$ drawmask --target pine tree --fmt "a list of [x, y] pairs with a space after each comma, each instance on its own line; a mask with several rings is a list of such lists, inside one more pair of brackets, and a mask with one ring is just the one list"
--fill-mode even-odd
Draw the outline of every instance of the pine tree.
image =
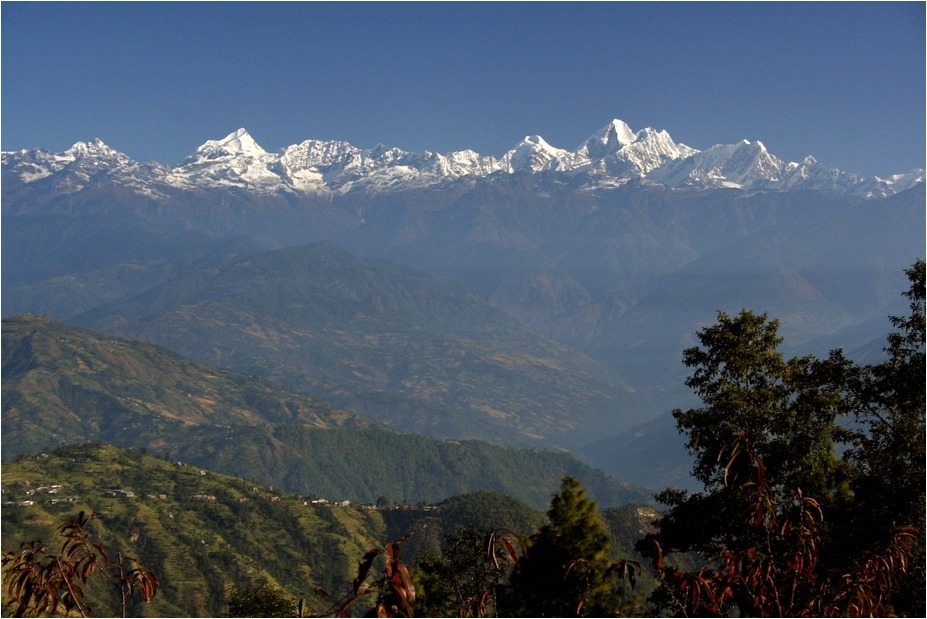
[[509, 616], [549, 617], [592, 616], [615, 616], [619, 610], [620, 600], [611, 582], [610, 570], [609, 541], [606, 527], [595, 503], [587, 498], [585, 491], [575, 478], [565, 477], [562, 481], [560, 493], [553, 498], [547, 515], [549, 521], [531, 540], [526, 554], [513, 574], [501, 610]]

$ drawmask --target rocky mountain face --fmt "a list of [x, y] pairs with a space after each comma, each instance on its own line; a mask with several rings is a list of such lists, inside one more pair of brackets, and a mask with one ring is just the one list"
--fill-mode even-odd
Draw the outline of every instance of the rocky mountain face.
[[825, 168], [809, 158], [799, 163], [782, 162], [756, 141], [697, 150], [675, 143], [665, 131], [635, 130], [616, 120], [571, 151], [555, 148], [533, 135], [498, 159], [467, 152], [442, 155], [310, 140], [270, 154], [242, 130], [206, 144], [178, 165], [139, 164], [98, 142], [79, 144], [65, 152], [29, 151], [3, 154], [2, 218], [3, 315], [32, 312], [147, 339], [203, 360], [261, 375], [387, 422], [437, 435], [580, 449], [586, 439], [601, 453], [609, 438], [688, 402], [680, 353], [720, 311], [752, 309], [780, 319], [786, 343], [796, 351], [824, 354], [831, 348], [860, 349], [884, 340], [888, 315], [904, 313], [905, 269], [923, 254], [925, 233], [923, 171], [870, 180]]

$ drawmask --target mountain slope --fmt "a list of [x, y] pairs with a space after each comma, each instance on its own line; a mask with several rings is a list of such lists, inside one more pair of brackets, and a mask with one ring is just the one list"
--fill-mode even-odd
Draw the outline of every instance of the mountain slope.
[[3, 433], [4, 455], [32, 452], [67, 442], [100, 441], [160, 448], [172, 445], [171, 434], [183, 428], [202, 427], [258, 426], [273, 423], [297, 423], [319, 428], [370, 426], [374, 423], [307, 396], [287, 393], [264, 382], [193, 362], [161, 347], [67, 326], [37, 315], [25, 315], [3, 320]]
[[370, 502], [384, 495], [411, 501], [437, 501], [454, 494], [493, 489], [542, 508], [564, 474], [579, 477], [605, 506], [649, 500], [646, 492], [610, 478], [563, 453], [506, 449], [475, 441], [438, 441], [415, 435], [400, 434], [306, 396], [286, 392], [258, 380], [193, 362], [159, 347], [64, 325], [35, 315], [3, 320], [3, 458], [69, 443], [90, 441], [142, 448], [165, 457], [234, 474], [295, 492]]
[[[91, 536], [107, 548], [139, 559], [159, 579], [160, 590], [149, 606], [133, 598], [128, 616], [224, 616], [230, 590], [269, 583], [282, 587], [291, 599], [305, 598], [311, 616], [321, 616], [328, 607], [315, 592], [319, 587], [338, 597], [350, 591], [361, 558], [367, 550], [409, 535], [401, 547], [402, 559], [411, 566], [422, 552], [438, 552], [444, 535], [455, 533], [462, 526], [475, 526], [489, 530], [506, 529], [528, 536], [544, 521], [543, 513], [507, 496], [489, 492], [468, 493], [422, 507], [381, 501], [381, 509], [330, 502], [317, 502], [251, 481], [156, 458], [141, 451], [98, 445], [76, 445], [4, 463], [2, 479], [2, 550], [15, 551], [21, 541], [40, 539], [52, 552], [60, 546], [53, 529], [81, 511], [100, 515], [90, 525]], [[632, 556], [632, 547], [656, 514], [651, 508], [630, 507], [605, 510], [618, 558]], [[100, 595], [100, 590], [89, 586], [87, 598], [96, 617], [118, 614], [111, 597]], [[560, 484], [556, 479], [549, 489], [543, 509]], [[121, 497], [110, 496], [114, 488], [127, 493]]]
[[14, 222], [5, 217], [2, 229], [3, 293], [3, 315], [8, 316], [40, 308], [42, 313], [65, 319], [128, 294], [140, 292], [186, 269], [224, 263], [236, 257], [267, 250], [256, 243], [240, 237], [220, 238], [188, 230], [174, 230], [153, 222], [141, 222], [125, 213], [111, 211], [104, 214], [79, 213], [74, 217], [63, 217], [58, 214], [28, 215], [16, 218]]
[[[137, 558], [160, 579], [160, 591], [149, 606], [134, 598], [128, 616], [223, 616], [230, 587], [257, 586], [267, 581], [282, 587], [294, 596], [317, 602], [312, 593], [318, 586], [338, 595], [349, 590], [360, 558], [368, 548], [386, 542], [386, 526], [380, 515], [357, 508], [307, 505], [304, 499], [250, 481], [169, 462], [137, 451], [97, 445], [68, 446], [36, 457], [24, 457], [3, 465], [3, 550], [15, 550], [22, 540], [40, 539], [53, 551], [61, 546], [53, 529], [80, 511], [99, 513], [90, 530], [106, 547]], [[119, 611], [93, 588], [88, 591], [94, 616], [115, 615]], [[107, 497], [106, 490], [116, 488], [132, 494], [124, 498]]]
[[205, 362], [265, 377], [290, 389], [317, 394], [338, 403], [339, 393], [372, 390], [395, 393], [446, 408], [467, 419], [470, 435], [449, 434], [450, 427], [433, 418], [425, 427], [413, 416], [355, 402], [356, 410], [399, 428], [455, 438], [478, 438], [514, 444], [575, 445], [627, 418], [627, 394], [588, 358], [531, 332], [456, 283], [405, 268], [362, 261], [332, 245], [323, 243], [274, 251], [239, 261], [222, 268], [201, 270], [177, 277], [136, 297], [99, 308], [78, 318], [86, 326], [154, 341]]
[[[697, 150], [675, 143], [666, 131], [634, 130], [616, 119], [573, 150], [558, 148], [533, 135], [500, 159], [471, 153], [410, 153], [384, 146], [365, 150], [343, 142], [312, 140], [269, 154], [243, 130], [211, 141], [175, 167], [136, 163], [98, 142], [80, 144], [64, 153], [29, 151], [3, 154], [3, 313], [38, 312], [71, 322], [81, 313], [89, 324], [167, 344], [197, 358], [265, 377], [397, 426], [440, 437], [480, 438], [512, 444], [574, 447], [623, 432], [636, 421], [654, 418], [688, 398], [679, 356], [697, 330], [714, 320], [716, 311], [749, 308], [778, 317], [797, 354], [819, 351], [820, 342], [835, 341], [851, 349], [882, 338], [881, 317], [903, 311], [904, 270], [924, 251], [924, 188], [921, 171], [880, 180], [856, 178], [813, 161], [785, 163], [755, 140]], [[362, 258], [363, 268], [333, 258], [334, 280], [312, 279], [305, 261], [285, 252], [272, 259], [265, 251], [328, 240]], [[465, 298], [430, 277], [400, 277], [384, 260], [455, 280], [483, 299]], [[319, 330], [304, 330], [303, 320], [319, 321]]]

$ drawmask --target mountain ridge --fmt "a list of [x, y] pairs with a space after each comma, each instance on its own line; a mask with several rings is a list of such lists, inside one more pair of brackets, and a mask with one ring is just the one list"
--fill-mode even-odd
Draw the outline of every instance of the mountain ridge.
[[3, 170], [25, 184], [50, 183], [57, 193], [73, 193], [105, 180], [125, 186], [134, 192], [156, 198], [177, 190], [206, 189], [240, 189], [263, 194], [342, 194], [357, 190], [379, 192], [418, 187], [444, 186], [458, 180], [474, 182], [498, 174], [552, 174], [565, 180], [575, 179], [588, 190], [603, 190], [635, 181], [673, 189], [729, 188], [777, 191], [798, 189], [868, 197], [885, 197], [923, 183], [923, 168], [885, 178], [868, 178], [824, 166], [809, 155], [800, 162], [785, 162], [769, 152], [761, 141], [744, 140], [736, 144], [719, 144], [701, 151], [673, 141], [668, 132], [647, 127], [635, 132], [622, 120], [614, 119], [572, 151], [552, 146], [539, 135], [529, 135], [498, 159], [469, 150], [440, 153], [429, 151], [418, 153], [381, 145], [363, 150], [345, 141], [309, 139], [271, 152], [265, 151], [243, 127], [220, 139], [207, 141], [174, 167], [152, 162], [140, 164], [97, 139], [78, 143], [60, 154], [40, 149], [2, 152]]
[[587, 466], [565, 453], [535, 449], [512, 449], [472, 440], [442, 440], [396, 431], [312, 397], [285, 390], [257, 378], [197, 362], [160, 346], [65, 324], [37, 315], [24, 315], [3, 319], [3, 462], [17, 456], [52, 449], [60, 445], [93, 442], [143, 449], [176, 461], [233, 474], [290, 491], [369, 502], [384, 494], [397, 498], [434, 501], [465, 492], [488, 490], [502, 492], [541, 508], [563, 475], [577, 475], [605, 505], [618, 505], [630, 500], [646, 502], [650, 493]]
[[[464, 437], [488, 440], [510, 427], [516, 431], [510, 439], [529, 444], [558, 433], [570, 436], [574, 446], [578, 437], [590, 437], [625, 416], [616, 412], [630, 395], [592, 360], [563, 345], [541, 337], [457, 282], [405, 267], [367, 262], [326, 241], [306, 246], [285, 248], [238, 260], [222, 268], [205, 268], [170, 280], [138, 296], [104, 306], [75, 318], [75, 322], [93, 328], [154, 341], [198, 360], [266, 377], [293, 390], [321, 395], [339, 406], [347, 407], [334, 396], [345, 389], [387, 390], [448, 408], [448, 412], [428, 424], [428, 431], [447, 436], [459, 414], [480, 428], [479, 433]], [[407, 430], [426, 431], [416, 413], [360, 407], [354, 411]], [[578, 427], [570, 415], [575, 407], [587, 409], [587, 421]]]
[[[893, 196], [865, 198], [866, 182], [835, 171], [821, 176], [814, 158], [784, 165], [759, 141], [746, 140], [691, 153], [660, 130], [637, 131], [616, 120], [574, 151], [564, 151], [533, 135], [522, 144], [521, 171], [498, 171], [499, 159], [468, 151], [445, 155], [407, 152], [381, 145], [365, 151], [346, 142], [306, 141], [282, 155], [266, 152], [241, 129], [173, 168], [154, 163], [139, 164], [96, 141], [60, 153], [29, 151], [4, 155], [3, 200], [4, 315], [33, 312], [127, 334], [151, 327], [152, 300], [164, 304], [160, 334], [178, 336], [176, 323], [189, 328], [183, 342], [160, 342], [178, 350], [196, 341], [201, 359], [271, 378], [358, 413], [376, 413], [381, 421], [403, 420], [446, 438], [511, 438], [523, 446], [566, 429], [573, 435], [569, 445], [556, 438], [555, 448], [583, 449], [585, 441], [603, 439], [635, 421], [645, 421], [689, 398], [679, 354], [718, 312], [752, 308], [780, 319], [784, 336], [804, 355], [806, 344], [826, 339], [853, 350], [880, 336], [876, 317], [900, 314], [905, 267], [924, 250], [924, 183], [905, 190], [893, 176]], [[299, 292], [312, 272], [307, 261], [254, 262], [257, 255], [327, 241], [370, 263], [390, 263], [455, 281], [480, 297], [467, 299], [448, 288], [409, 279], [392, 291], [383, 289], [388, 271], [342, 266], [347, 289], [377, 293], [360, 298], [336, 294], [320, 280], [311, 296]], [[586, 389], [552, 392], [559, 384], [576, 386], [571, 373], [537, 362], [555, 353], [513, 355], [507, 336], [485, 339], [480, 347], [443, 321], [442, 331], [412, 329], [426, 314], [447, 319], [454, 300], [474, 310], [483, 305], [467, 328], [499, 323], [499, 309], [534, 333], [582, 355]], [[312, 308], [314, 317], [353, 316], [350, 328], [322, 329], [314, 341], [295, 320]], [[213, 283], [237, 294], [242, 308], [224, 304], [218, 287], [208, 299], [193, 294]], [[285, 352], [304, 368], [297, 376], [289, 359], [269, 364], [270, 353]], [[81, 320], [114, 309], [106, 323], [91, 325]], [[473, 415], [442, 397], [464, 398]], [[514, 404], [528, 416], [503, 417]], [[275, 312], [252, 311], [273, 299]], [[190, 178], [189, 190], [166, 181]], [[507, 384], [516, 369], [525, 380]], [[750, 178], [766, 180], [743, 189]]]

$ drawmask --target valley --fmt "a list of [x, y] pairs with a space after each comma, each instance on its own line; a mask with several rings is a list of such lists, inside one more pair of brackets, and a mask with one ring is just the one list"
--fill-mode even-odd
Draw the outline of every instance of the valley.
[[[140, 165], [101, 143], [90, 143], [54, 156], [43, 151], [4, 153], [3, 240], [3, 316], [37, 312], [61, 321], [157, 343], [198, 361], [259, 377], [401, 430], [439, 438], [568, 451], [620, 478], [636, 464], [622, 458], [653, 437], [675, 434], [667, 411], [690, 401], [680, 356], [695, 331], [721, 312], [750, 308], [777, 316], [794, 351], [825, 354], [831, 343], [862, 354], [884, 337], [884, 317], [900, 310], [904, 268], [923, 250], [923, 183], [882, 185], [881, 195], [860, 195], [861, 181], [838, 175], [846, 186], [759, 186], [762, 175], [788, 166], [757, 149], [749, 183], [740, 168], [739, 184], [668, 186], [651, 179], [657, 171], [698, 156], [661, 137], [665, 149], [647, 165], [635, 157], [658, 133], [625, 131], [617, 120], [590, 138], [573, 163], [504, 168], [432, 168], [415, 182], [363, 183], [413, 160], [360, 153], [365, 166], [344, 168], [347, 146], [315, 144], [301, 161], [326, 179], [350, 169], [354, 179], [319, 191], [250, 183], [255, 169], [275, 170], [276, 160], [244, 134], [210, 142], [176, 168]], [[663, 472], [637, 481], [652, 487], [686, 483], [686, 455], [678, 453]], [[730, 148], [730, 164], [715, 159], [717, 174], [744, 160], [743, 149]], [[198, 170], [181, 184], [167, 182], [183, 171]], [[608, 436], [629, 448], [611, 450]]]

